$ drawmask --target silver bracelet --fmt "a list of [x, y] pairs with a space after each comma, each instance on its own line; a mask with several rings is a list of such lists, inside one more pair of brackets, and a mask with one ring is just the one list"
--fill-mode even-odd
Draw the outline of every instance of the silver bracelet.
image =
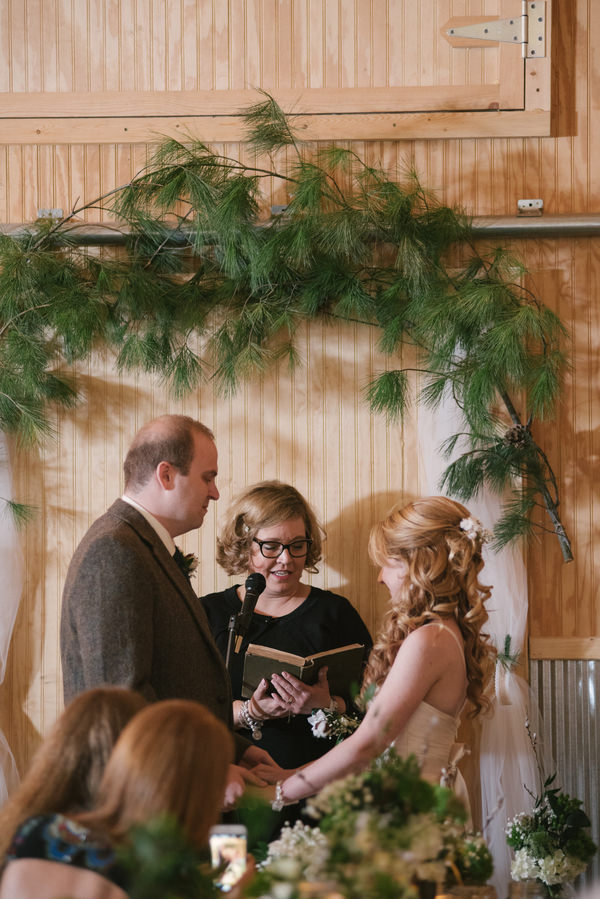
[[251, 731], [252, 737], [255, 741], [260, 741], [262, 738], [262, 730], [259, 722], [250, 715], [249, 708], [249, 701], [245, 701], [242, 705], [239, 712], [239, 720], [245, 727]]
[[272, 810], [279, 812], [284, 808], [285, 804], [283, 793], [282, 781], [277, 781], [275, 789], [275, 797], [271, 804]]

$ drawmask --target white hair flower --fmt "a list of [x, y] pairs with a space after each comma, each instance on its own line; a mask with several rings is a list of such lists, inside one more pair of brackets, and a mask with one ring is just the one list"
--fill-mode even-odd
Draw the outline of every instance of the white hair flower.
[[490, 542], [493, 536], [491, 532], [483, 527], [480, 521], [472, 516], [461, 520], [460, 523], [460, 527], [471, 541], [478, 539], [483, 543]]

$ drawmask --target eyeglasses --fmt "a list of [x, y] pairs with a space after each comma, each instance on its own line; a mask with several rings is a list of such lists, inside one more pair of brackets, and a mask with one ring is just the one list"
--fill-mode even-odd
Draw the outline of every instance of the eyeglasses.
[[289, 544], [284, 544], [278, 541], [260, 540], [254, 537], [252, 542], [257, 543], [264, 558], [277, 558], [282, 554], [284, 550], [288, 550], [291, 557], [302, 557], [307, 555], [309, 548], [313, 541], [309, 538], [301, 539], [296, 540]]

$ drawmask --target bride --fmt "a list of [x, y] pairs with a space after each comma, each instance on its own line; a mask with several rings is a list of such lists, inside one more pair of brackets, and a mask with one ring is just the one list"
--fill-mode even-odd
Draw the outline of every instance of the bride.
[[[277, 782], [273, 807], [277, 809], [318, 792], [327, 783], [363, 769], [391, 744], [402, 757], [414, 752], [420, 764], [423, 778], [453, 786], [457, 756], [454, 741], [464, 705], [470, 703], [470, 716], [476, 716], [490, 704], [484, 693], [493, 669], [495, 649], [481, 630], [488, 617], [484, 605], [492, 591], [477, 579], [484, 563], [480, 552], [487, 534], [462, 504], [443, 497], [428, 497], [413, 502], [402, 508], [397, 506], [372, 530], [368, 553], [380, 569], [378, 580], [390, 590], [390, 606], [364, 675], [362, 697], [375, 685], [375, 694], [357, 731], [322, 757]], [[287, 681], [288, 701], [293, 701], [293, 684]]]

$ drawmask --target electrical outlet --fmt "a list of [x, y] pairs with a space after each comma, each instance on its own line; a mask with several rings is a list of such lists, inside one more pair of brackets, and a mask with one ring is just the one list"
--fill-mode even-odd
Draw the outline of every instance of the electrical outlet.
[[523, 215], [541, 215], [543, 212], [543, 200], [538, 198], [539, 199], [519, 199], [517, 204], [518, 208], [518, 214]]

